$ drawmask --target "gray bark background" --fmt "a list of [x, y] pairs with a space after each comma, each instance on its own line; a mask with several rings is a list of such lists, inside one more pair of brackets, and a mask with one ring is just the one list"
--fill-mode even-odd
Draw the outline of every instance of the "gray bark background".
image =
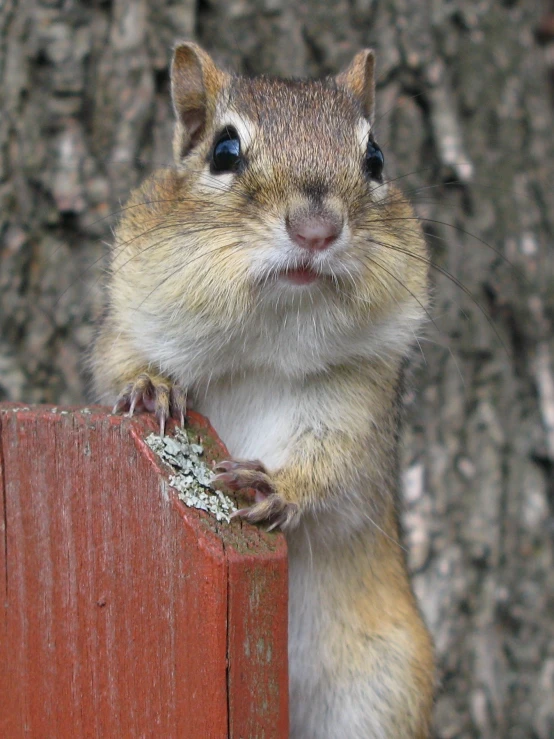
[[195, 37], [223, 63], [240, 71], [316, 76], [337, 71], [363, 45], [378, 50], [378, 139], [385, 152], [389, 173], [410, 192], [425, 223], [435, 267], [433, 318], [414, 364], [405, 437], [405, 527], [414, 584], [438, 648], [441, 681], [436, 710], [437, 737], [546, 739], [554, 736], [554, 344], [552, 328], [554, 317], [554, 87], [554, 9], [539, 2], [478, 0], [339, 0], [333, 3], [284, 0], [95, 0], [3, 0], [0, 19], [0, 399], [78, 404], [87, 398], [87, 377], [81, 358], [91, 341], [93, 313], [99, 302], [102, 259], [118, 209], [130, 190], [154, 167], [168, 164], [172, 126], [166, 67], [174, 39]]

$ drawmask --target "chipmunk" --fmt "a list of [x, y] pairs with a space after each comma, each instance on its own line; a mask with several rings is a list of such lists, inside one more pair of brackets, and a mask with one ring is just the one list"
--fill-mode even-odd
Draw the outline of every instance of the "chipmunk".
[[98, 397], [115, 402], [115, 411], [145, 409], [157, 413], [162, 431], [170, 414], [184, 421], [187, 400], [211, 421], [233, 458], [217, 466], [216, 484], [231, 490], [255, 489], [255, 503], [238, 514], [247, 521], [281, 527], [289, 543], [289, 604], [290, 736], [296, 739], [417, 739], [428, 737], [433, 698], [434, 662], [432, 645], [412, 593], [398, 533], [398, 451], [403, 367], [428, 309], [427, 254], [421, 228], [408, 202], [383, 176], [384, 157], [371, 131], [374, 111], [374, 52], [361, 50], [342, 74], [319, 81], [234, 76], [220, 69], [206, 52], [192, 42], [175, 48], [171, 70], [171, 91], [176, 118], [173, 167], [151, 175], [131, 197], [120, 222], [112, 251], [106, 314], [92, 356]]

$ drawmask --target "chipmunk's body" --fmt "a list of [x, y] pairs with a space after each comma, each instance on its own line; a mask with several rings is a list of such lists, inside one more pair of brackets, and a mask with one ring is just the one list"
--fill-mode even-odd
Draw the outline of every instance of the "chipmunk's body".
[[232, 489], [254, 487], [258, 501], [240, 514], [248, 520], [281, 525], [289, 542], [291, 735], [296, 739], [422, 739], [428, 735], [433, 687], [433, 659], [430, 641], [412, 595], [399, 542], [396, 505], [399, 396], [403, 363], [424, 315], [427, 300], [425, 248], [419, 225], [406, 201], [381, 179], [382, 157], [369, 132], [373, 106], [373, 55], [362, 51], [343, 75], [323, 82], [297, 82], [229, 77], [199, 48], [188, 43], [177, 48], [172, 69], [173, 98], [177, 116], [175, 169], [154, 175], [133, 195], [119, 228], [113, 252], [108, 308], [93, 356], [98, 394], [116, 400], [119, 407], [155, 409], [163, 424], [169, 413], [184, 414], [185, 395], [213, 424], [235, 459], [260, 461], [222, 463], [218, 481]]

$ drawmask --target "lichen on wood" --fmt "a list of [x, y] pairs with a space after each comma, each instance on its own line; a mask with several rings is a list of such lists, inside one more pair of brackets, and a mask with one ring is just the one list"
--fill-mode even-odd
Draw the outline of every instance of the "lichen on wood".
[[232, 498], [217, 490], [212, 487], [213, 472], [202, 458], [204, 450], [201, 445], [190, 442], [185, 428], [176, 428], [174, 437], [166, 436], [162, 437], [153, 433], [146, 438], [146, 443], [164, 462], [175, 470], [175, 474], [169, 478], [169, 484], [178, 491], [178, 497], [185, 505], [205, 511], [215, 517], [217, 521], [229, 523], [232, 514], [237, 508]]

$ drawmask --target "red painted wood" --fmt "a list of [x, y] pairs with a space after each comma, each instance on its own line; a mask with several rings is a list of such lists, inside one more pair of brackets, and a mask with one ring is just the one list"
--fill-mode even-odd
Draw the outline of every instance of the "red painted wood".
[[[237, 522], [223, 525], [201, 512], [184, 507], [167, 483], [168, 471], [142, 440], [156, 425], [149, 415], [131, 419], [107, 415], [104, 409], [72, 410], [0, 406], [0, 481], [4, 498], [3, 539], [0, 556], [3, 603], [0, 619], [0, 736], [12, 738], [145, 737], [182, 738], [287, 737], [286, 596], [286, 552], [283, 538]], [[213, 458], [225, 452], [204, 420], [194, 415], [191, 423]]]
[[[227, 550], [229, 566], [229, 630], [228, 634], [229, 672], [229, 707], [230, 737], [288, 737], [288, 690], [283, 690], [283, 684], [288, 686], [287, 633], [287, 589], [281, 585], [287, 581], [286, 543], [279, 537], [274, 548], [261, 556], [250, 526], [244, 525], [236, 547]], [[265, 733], [258, 733], [262, 726]], [[279, 566], [275, 561], [278, 556]]]

